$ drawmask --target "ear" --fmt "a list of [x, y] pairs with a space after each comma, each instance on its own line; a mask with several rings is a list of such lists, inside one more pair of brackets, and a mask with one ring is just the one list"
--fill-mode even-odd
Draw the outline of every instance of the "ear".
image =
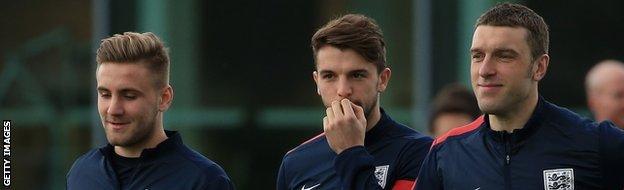
[[548, 54], [542, 54], [537, 60], [536, 59], [537, 63], [535, 63], [532, 69], [533, 75], [532, 79], [535, 81], [540, 81], [545, 75], [546, 74], [549, 63], [549, 58]]
[[587, 104], [590, 112], [594, 112], [593, 111], [596, 105], [594, 104], [596, 104], [591, 94], [590, 96], [588, 93], [587, 97], [588, 95], [587, 100]]
[[163, 112], [167, 110], [170, 106], [172, 102], [174, 94], [173, 92], [173, 88], [168, 84], [161, 92], [160, 97], [161, 102], [160, 100], [158, 107], [159, 111]]
[[377, 88], [378, 93], [379, 92], [384, 92], [386, 89], [389, 81], [391, 77], [391, 72], [390, 68], [384, 68], [380, 74], [379, 76], [379, 80]]
[[321, 95], [319, 85], [319, 78], [318, 73], [317, 71], [313, 71], [312, 76], [313, 74], [313, 78], [315, 82], [317, 90], [317, 94], [320, 95]]

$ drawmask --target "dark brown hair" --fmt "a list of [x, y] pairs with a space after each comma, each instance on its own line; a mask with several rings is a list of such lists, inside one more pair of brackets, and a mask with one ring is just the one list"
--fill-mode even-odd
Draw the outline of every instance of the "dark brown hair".
[[475, 28], [482, 25], [497, 26], [522, 27], [528, 30], [528, 36], [526, 36], [528, 44], [531, 49], [531, 55], [533, 61], [543, 54], [548, 54], [549, 42], [549, 29], [543, 18], [532, 10], [525, 6], [517, 4], [507, 3], [503, 3], [495, 6], [490, 9], [479, 17], [476, 23]]
[[433, 101], [432, 110], [429, 121], [429, 130], [432, 134], [435, 130], [433, 125], [436, 118], [445, 113], [460, 113], [468, 115], [473, 119], [476, 119], [481, 113], [481, 112], [478, 106], [476, 98], [472, 91], [469, 90], [465, 87], [459, 84], [454, 83], [444, 86], [438, 93]]
[[123, 35], [117, 34], [111, 37], [102, 40], [100, 46], [97, 51], [96, 60], [98, 67], [102, 64], [107, 63], [120, 63], [145, 64], [155, 75], [155, 85], [158, 87], [163, 87], [169, 83], [169, 69], [170, 61], [167, 49], [159, 38], [154, 34], [150, 32], [144, 33], [124, 32]]
[[381, 30], [374, 20], [363, 15], [357, 14], [348, 14], [329, 22], [315, 33], [311, 40], [311, 44], [314, 56], [316, 58], [319, 49], [326, 45], [330, 45], [342, 50], [347, 49], [352, 49], [368, 61], [376, 65], [378, 72], [381, 72], [386, 66], [386, 53], [385, 44]]

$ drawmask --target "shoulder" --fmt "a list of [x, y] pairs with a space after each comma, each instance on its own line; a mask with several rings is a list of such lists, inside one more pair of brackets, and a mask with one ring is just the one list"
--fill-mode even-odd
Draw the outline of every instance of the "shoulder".
[[95, 171], [92, 167], [97, 167], [99, 162], [103, 159], [104, 159], [104, 155], [101, 153], [99, 149], [95, 148], [90, 150], [86, 153], [77, 158], [74, 162], [67, 175], [71, 175], [78, 172], [89, 171]]
[[485, 122], [484, 115], [482, 115], [475, 120], [469, 124], [465, 125], [461, 127], [455, 128], [449, 131], [443, 135], [436, 138], [433, 143], [432, 145], [432, 149], [442, 146], [446, 144], [451, 141], [456, 141], [460, 139], [462, 139], [468, 136], [478, 130], [483, 123]]
[[560, 125], [558, 126], [574, 127], [582, 130], [591, 129], [595, 128], [598, 125], [594, 121], [588, 118], [582, 116], [566, 108], [558, 106], [549, 102], [545, 102], [545, 107], [546, 111], [542, 119], [547, 121], [551, 124]]
[[567, 138], [579, 142], [590, 142], [583, 146], [596, 146], [599, 138], [600, 138], [601, 129], [608, 126], [606, 122], [598, 123], [593, 120], [578, 114], [563, 107], [560, 107], [554, 104], [546, 102], [546, 110], [541, 119], [544, 124], [553, 131], [553, 129], [559, 134], [563, 135]]
[[[105, 176], [102, 176], [101, 169], [102, 164], [100, 164], [104, 159], [104, 155], [97, 148], [91, 150], [77, 158], [69, 170], [66, 175], [66, 185], [68, 189], [82, 189], [87, 187], [85, 186], [92, 186], [92, 184], [100, 182], [105, 181]], [[107, 187], [101, 186], [102, 189], [106, 189]]]
[[400, 123], [395, 122], [388, 135], [389, 137], [394, 138], [404, 139], [409, 141], [426, 142], [432, 142], [433, 138], [418, 132], [415, 130], [407, 126]]
[[617, 154], [624, 159], [624, 153], [621, 152], [624, 150], [624, 130], [618, 128], [615, 124], [610, 121], [603, 121], [595, 127], [598, 131], [599, 137], [602, 145], [606, 153], [610, 153]]
[[296, 154], [302, 151], [303, 151], [316, 147], [320, 146], [324, 144], [327, 145], [327, 143], [326, 138], [324, 133], [321, 133], [305, 141], [299, 145], [294, 148], [290, 150], [286, 153], [285, 157], [287, 157], [290, 155]]
[[221, 166], [201, 154], [190, 148], [184, 145], [178, 148], [178, 156], [182, 157], [182, 159], [176, 160], [170, 160], [178, 163], [179, 164], [183, 164], [187, 166], [182, 168], [186, 168], [189, 173], [194, 173], [203, 174], [203, 176], [213, 179], [213, 178], [224, 177], [228, 178], [226, 174]]
[[402, 146], [403, 151], [415, 152], [428, 152], [428, 151], [432, 144], [433, 140], [431, 137], [418, 132], [411, 128], [399, 123], [395, 123], [389, 131], [387, 135], [384, 136], [385, 139], [391, 139], [393, 146]]

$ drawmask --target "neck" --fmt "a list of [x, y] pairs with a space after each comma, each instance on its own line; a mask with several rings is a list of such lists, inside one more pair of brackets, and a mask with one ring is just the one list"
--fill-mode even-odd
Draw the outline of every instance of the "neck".
[[523, 128], [530, 118], [534, 111], [537, 105], [538, 99], [537, 93], [533, 93], [531, 96], [524, 101], [520, 103], [514, 108], [509, 109], [508, 111], [504, 113], [492, 114], [488, 115], [489, 123], [491, 127], [494, 131], [506, 131], [512, 133], [514, 129], [519, 129]]
[[144, 149], [155, 148], [159, 144], [164, 141], [168, 138], [165, 133], [162, 123], [162, 119], [160, 119], [160, 122], [157, 122], [157, 125], [151, 133], [150, 137], [149, 137], [142, 142], [139, 142], [129, 146], [115, 146], [113, 151], [119, 155], [125, 157], [135, 158], [139, 157]]
[[370, 114], [371, 115], [367, 118], [367, 122], [366, 131], [367, 131], [371, 130], [379, 121], [381, 117], [381, 113], [379, 105], [379, 103], [377, 103], [373, 108], [373, 109]]

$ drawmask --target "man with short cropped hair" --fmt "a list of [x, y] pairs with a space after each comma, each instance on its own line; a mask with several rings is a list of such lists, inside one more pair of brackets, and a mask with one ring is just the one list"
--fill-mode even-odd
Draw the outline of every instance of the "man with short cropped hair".
[[91, 150], [77, 159], [67, 175], [67, 189], [207, 189], [222, 190], [233, 189], [233, 184], [220, 166], [183, 144], [179, 132], [163, 130], [163, 115], [173, 101], [173, 90], [169, 82], [169, 56], [166, 48], [157, 36], [151, 33], [139, 33], [127, 32], [122, 35], [118, 34], [103, 40], [97, 52], [97, 68], [96, 72], [98, 109], [104, 130], [109, 144], [103, 147]]
[[609, 122], [596, 123], [569, 110], [550, 103], [538, 93], [538, 84], [545, 76], [550, 60], [548, 52], [549, 38], [548, 27], [542, 17], [527, 7], [518, 4], [504, 3], [495, 6], [479, 17], [476, 24], [471, 47], [471, 83], [480, 109], [485, 115], [466, 126], [454, 129], [435, 140], [429, 153], [422, 166], [415, 190], [468, 189], [504, 189], [508, 190], [541, 189], [554, 190], [605, 189], [622, 190], [624, 185], [624, 132]]

